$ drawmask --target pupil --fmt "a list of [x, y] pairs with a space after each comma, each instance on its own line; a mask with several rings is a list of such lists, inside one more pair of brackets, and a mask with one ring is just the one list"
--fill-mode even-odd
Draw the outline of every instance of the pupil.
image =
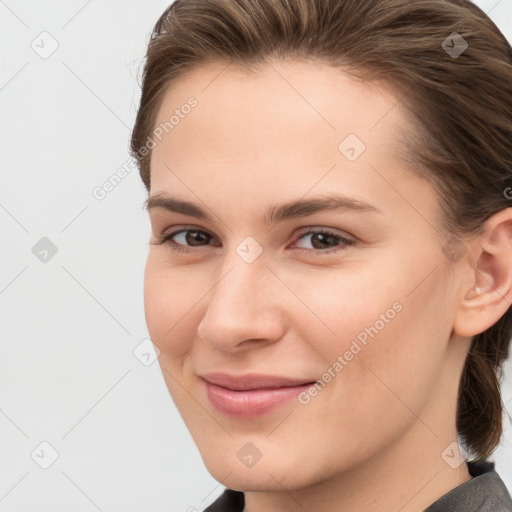
[[317, 233], [313, 235], [313, 245], [317, 248], [323, 248], [324, 246], [325, 245], [320, 245], [320, 247], [316, 247], [314, 241], [316, 240], [320, 240], [320, 242], [325, 244], [326, 242], [328, 243], [333, 241], [333, 237], [331, 235], [319, 233]]
[[197, 231], [189, 231], [186, 236], [187, 242], [190, 245], [194, 245], [194, 242], [198, 242], [197, 246], [198, 245], [208, 236], [206, 233], [204, 233]]

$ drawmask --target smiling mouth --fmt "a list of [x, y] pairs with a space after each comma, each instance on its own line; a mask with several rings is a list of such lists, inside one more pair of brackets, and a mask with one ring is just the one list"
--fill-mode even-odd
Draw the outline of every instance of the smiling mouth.
[[291, 385], [275, 387], [265, 387], [237, 390], [227, 388], [204, 380], [207, 397], [215, 409], [224, 414], [231, 416], [242, 418], [253, 418], [270, 412], [291, 401], [304, 391], [314, 384], [315, 381], [297, 385]]

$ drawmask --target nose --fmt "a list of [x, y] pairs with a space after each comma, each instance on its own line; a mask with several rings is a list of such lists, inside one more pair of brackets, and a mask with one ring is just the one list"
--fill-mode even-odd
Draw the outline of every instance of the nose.
[[222, 351], [235, 352], [257, 344], [273, 343], [283, 336], [286, 328], [283, 294], [284, 286], [268, 268], [263, 258], [251, 263], [245, 262], [236, 254], [225, 262], [213, 288], [205, 298], [207, 305], [206, 311], [197, 328], [199, 337]]

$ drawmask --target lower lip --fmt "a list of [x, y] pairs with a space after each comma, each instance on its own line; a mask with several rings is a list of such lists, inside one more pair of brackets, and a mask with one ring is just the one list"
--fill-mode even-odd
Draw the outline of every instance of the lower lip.
[[284, 387], [271, 389], [262, 389], [239, 391], [235, 391], [204, 381], [206, 386], [207, 395], [212, 405], [219, 411], [225, 414], [242, 418], [254, 418], [269, 412], [292, 400], [299, 394], [310, 387], [313, 383], [297, 386]]

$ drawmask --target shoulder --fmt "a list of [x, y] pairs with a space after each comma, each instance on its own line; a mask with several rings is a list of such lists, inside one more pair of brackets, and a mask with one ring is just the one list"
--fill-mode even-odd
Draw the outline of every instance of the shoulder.
[[486, 461], [474, 461], [468, 463], [468, 469], [473, 478], [453, 489], [430, 505], [424, 512], [512, 512], [512, 499], [504, 483], [494, 468], [494, 463]]

